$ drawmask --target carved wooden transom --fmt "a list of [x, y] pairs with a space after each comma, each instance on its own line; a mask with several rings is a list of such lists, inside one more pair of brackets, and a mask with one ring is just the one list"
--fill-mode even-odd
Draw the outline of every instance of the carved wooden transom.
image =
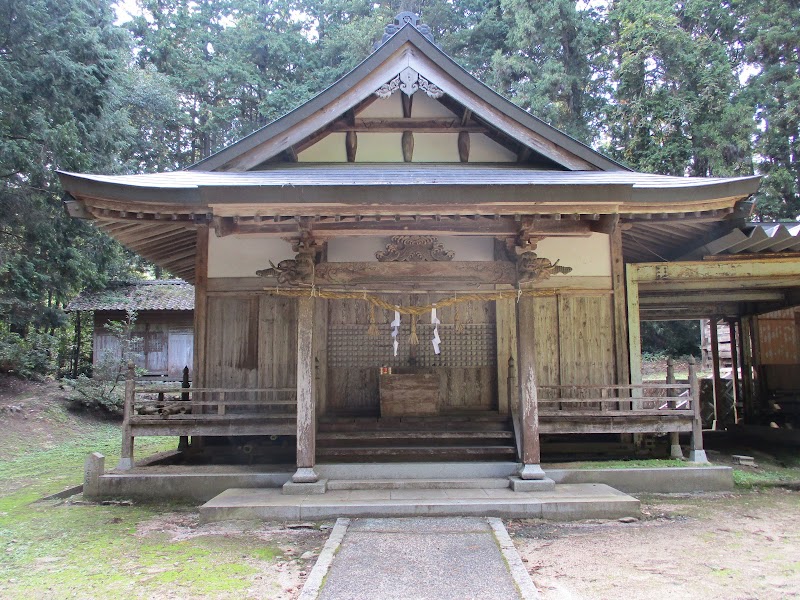
[[385, 250], [376, 252], [376, 257], [379, 262], [420, 262], [451, 261], [454, 257], [454, 251], [446, 250], [435, 236], [393, 236]]

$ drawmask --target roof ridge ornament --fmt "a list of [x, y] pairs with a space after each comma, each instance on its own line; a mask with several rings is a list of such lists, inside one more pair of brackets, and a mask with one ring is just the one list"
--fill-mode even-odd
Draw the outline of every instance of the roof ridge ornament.
[[429, 25], [422, 23], [419, 15], [410, 11], [404, 11], [397, 14], [393, 22], [386, 25], [384, 33], [380, 41], [375, 43], [373, 49], [376, 50], [392, 37], [396, 33], [406, 25], [410, 24], [414, 27], [427, 39], [433, 43], [434, 41], [433, 34]]
[[378, 97], [384, 99], [389, 97], [399, 89], [409, 97], [413, 95], [418, 89], [422, 89], [430, 98], [437, 99], [444, 95], [444, 91], [440, 88], [422, 76], [415, 70], [410, 67], [406, 67], [396, 76], [387, 83], [379, 87], [375, 92]]

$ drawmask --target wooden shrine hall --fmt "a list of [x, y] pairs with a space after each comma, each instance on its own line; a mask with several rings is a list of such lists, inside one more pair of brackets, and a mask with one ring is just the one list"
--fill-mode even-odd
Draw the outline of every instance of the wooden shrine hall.
[[71, 215], [92, 221], [129, 248], [195, 286], [194, 375], [191, 388], [159, 392], [128, 382], [122, 467], [132, 465], [134, 437], [145, 435], [181, 435], [183, 446], [212, 452], [219, 440], [248, 440], [241, 445], [267, 462], [288, 443], [297, 483], [317, 481], [317, 461], [517, 461], [523, 479], [541, 479], [540, 435], [666, 433], [692, 432], [692, 460], [704, 461], [695, 377], [687, 384], [642, 385], [639, 369], [639, 295], [626, 294], [626, 265], [674, 260], [745, 223], [759, 178], [680, 178], [633, 172], [537, 119], [483, 85], [444, 54], [415, 15], [403, 12], [365, 62], [304, 105], [184, 171], [125, 176], [60, 173]]

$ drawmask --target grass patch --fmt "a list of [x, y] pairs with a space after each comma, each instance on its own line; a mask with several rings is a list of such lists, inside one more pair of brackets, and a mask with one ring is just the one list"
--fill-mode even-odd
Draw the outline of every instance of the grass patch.
[[796, 473], [796, 469], [776, 470], [747, 470], [734, 468], [733, 473], [734, 484], [738, 487], [744, 489], [750, 489], [761, 486], [774, 486], [784, 483], [800, 481], [800, 474]]
[[581, 469], [616, 469], [639, 468], [680, 468], [702, 466], [695, 463], [692, 463], [678, 459], [633, 459], [629, 460], [622, 460], [600, 461], [578, 462], [571, 465], [572, 468]]

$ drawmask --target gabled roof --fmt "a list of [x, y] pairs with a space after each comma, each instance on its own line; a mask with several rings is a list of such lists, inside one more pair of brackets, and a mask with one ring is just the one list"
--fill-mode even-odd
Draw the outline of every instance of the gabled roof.
[[87, 311], [189, 311], [194, 309], [194, 287], [182, 280], [175, 279], [171, 280], [140, 280], [111, 282], [105, 289], [93, 292], [84, 292], [70, 302], [66, 309], [68, 312]]
[[189, 170], [212, 171], [245, 171], [253, 169], [286, 151], [318, 132], [374, 94], [377, 89], [394, 78], [409, 66], [443, 91], [445, 96], [469, 111], [487, 124], [544, 158], [567, 170], [629, 170], [624, 166], [583, 144], [525, 111], [497, 93], [467, 72], [422, 34], [411, 24], [406, 24], [351, 72], [309, 101], [284, 116], [192, 166]]

